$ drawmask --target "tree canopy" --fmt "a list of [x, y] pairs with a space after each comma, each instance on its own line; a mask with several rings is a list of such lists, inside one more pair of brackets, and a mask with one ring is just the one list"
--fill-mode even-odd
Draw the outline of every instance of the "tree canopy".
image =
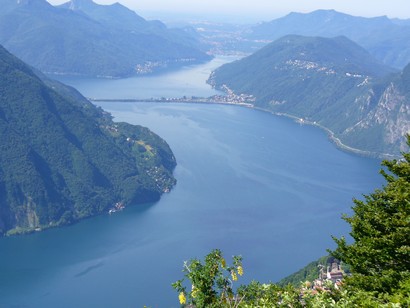
[[[380, 171], [388, 183], [381, 189], [377, 189], [369, 195], [365, 195], [363, 200], [354, 199], [353, 214], [350, 218], [344, 215], [343, 219], [351, 225], [352, 230], [350, 234], [355, 241], [349, 245], [346, 238], [335, 239], [338, 246], [336, 250], [331, 252], [334, 256], [350, 265], [353, 275], [346, 281], [351, 285], [366, 291], [373, 291], [379, 293], [393, 294], [404, 285], [409, 285], [410, 273], [410, 153], [403, 153], [403, 158], [399, 160], [385, 161], [381, 164], [388, 169]], [[408, 143], [410, 146], [410, 136], [407, 136]]]

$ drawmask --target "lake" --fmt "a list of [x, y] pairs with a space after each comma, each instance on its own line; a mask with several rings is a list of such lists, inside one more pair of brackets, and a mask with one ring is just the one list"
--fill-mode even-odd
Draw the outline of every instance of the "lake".
[[205, 64], [188, 66], [177, 71], [172, 71], [159, 75], [135, 77], [120, 79], [101, 79], [58, 76], [58, 80], [63, 82], [76, 88], [87, 97], [92, 98], [118, 99], [122, 98], [141, 99], [150, 98], [194, 96], [201, 97], [206, 97], [222, 93], [211, 88], [206, 82], [211, 71], [223, 64], [229, 62], [239, 59], [237, 56], [220, 56]]
[[[351, 213], [352, 198], [372, 191], [384, 182], [378, 173], [380, 161], [343, 152], [330, 143], [325, 133], [316, 127], [301, 125], [289, 119], [242, 107], [204, 104], [99, 102], [101, 107], [112, 113], [116, 120], [147, 126], [166, 140], [174, 151], [178, 164], [174, 173], [178, 182], [174, 189], [155, 203], [129, 207], [114, 215], [102, 215], [71, 226], [25, 236], [0, 239], [0, 307], [144, 307], [179, 307], [177, 295], [170, 284], [182, 277], [182, 262], [195, 257], [201, 258], [215, 248], [221, 248], [229, 264], [230, 256], [239, 254], [243, 255], [245, 275], [238, 282], [246, 283], [254, 279], [264, 282], [276, 281], [294, 272], [310, 262], [326, 254], [326, 248], [335, 248], [331, 236], [348, 235], [349, 227], [340, 217], [342, 213]], [[217, 93], [204, 83], [210, 70], [230, 59], [218, 58], [212, 62], [159, 76], [116, 80], [74, 79], [64, 78], [65, 82], [77, 87], [85, 96], [104, 98], [125, 98], [193, 95], [206, 96]]]

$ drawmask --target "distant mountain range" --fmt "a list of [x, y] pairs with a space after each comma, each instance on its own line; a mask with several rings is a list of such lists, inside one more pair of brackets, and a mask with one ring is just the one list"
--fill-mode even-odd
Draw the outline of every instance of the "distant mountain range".
[[267, 22], [262, 23], [249, 29], [244, 36], [246, 39], [257, 40], [268, 40], [273, 41], [283, 36], [293, 34], [307, 36], [315, 36], [328, 37], [345, 36], [352, 40], [366, 49], [376, 58], [388, 65], [396, 68], [401, 69], [410, 63], [410, 21], [406, 20], [390, 19], [385, 16], [381, 17], [370, 18], [358, 17], [345, 14], [332, 10], [318, 10], [310, 13], [291, 13], [286, 16]]
[[158, 200], [162, 193], [170, 190], [175, 183], [172, 172], [176, 164], [175, 158], [166, 142], [145, 128], [124, 123], [114, 123], [109, 114], [94, 106], [73, 89], [36, 73], [29, 67], [0, 46], [0, 234], [9, 234], [29, 232], [72, 223], [80, 219], [128, 205]]
[[200, 50], [197, 38], [188, 31], [168, 29], [164, 24], [158, 21], [147, 21], [132, 11], [118, 3], [111, 5], [99, 5], [90, 0], [73, 0], [57, 7], [52, 6], [45, 0], [1, 0], [2, 6], [0, 13], [0, 43], [17, 56], [29, 64], [46, 73], [112, 77], [122, 77], [135, 74], [143, 74], [155, 72], [171, 67], [177, 67], [189, 63], [195, 63], [210, 60], [209, 56]]
[[109, 29], [116, 29], [122, 31], [151, 35], [176, 44], [186, 46], [192, 48], [197, 48], [199, 43], [197, 35], [187, 30], [187, 28], [177, 28], [169, 29], [165, 24], [158, 20], [148, 21], [138, 15], [133, 11], [129, 9], [117, 2], [111, 5], [100, 5], [95, 3], [91, 0], [72, 0], [57, 7], [68, 9], [80, 14], [84, 14], [102, 24]]
[[315, 124], [331, 130], [337, 139], [349, 147], [365, 151], [369, 154], [385, 153], [399, 155], [401, 150], [407, 149], [404, 135], [410, 131], [410, 64], [401, 72], [396, 72], [375, 59], [363, 48], [345, 37], [327, 38], [290, 35], [281, 38], [263, 48], [252, 55], [232, 63], [226, 64], [214, 71], [209, 80], [214, 87], [225, 90], [231, 90], [236, 94], [253, 95], [256, 100], [254, 105], [263, 109], [296, 117], [302, 122]]

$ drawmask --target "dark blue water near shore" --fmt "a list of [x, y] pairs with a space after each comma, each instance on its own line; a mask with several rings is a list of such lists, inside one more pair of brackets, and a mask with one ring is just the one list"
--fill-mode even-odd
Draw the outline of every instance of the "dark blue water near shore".
[[114, 215], [104, 215], [83, 221], [75, 225], [26, 236], [0, 239], [0, 307], [143, 307], [178, 307], [177, 294], [171, 289], [171, 283], [182, 278], [182, 261], [195, 257], [201, 257], [214, 248], [221, 248], [228, 260], [232, 254], [242, 254], [244, 258], [245, 282], [255, 279], [265, 282], [276, 281], [326, 253], [325, 249], [334, 247], [330, 236], [348, 234], [349, 226], [340, 219], [341, 213], [350, 213], [351, 199], [381, 186], [382, 180], [378, 173], [379, 161], [342, 152], [329, 142], [325, 133], [316, 127], [302, 126], [288, 119], [241, 107], [215, 105], [126, 103], [100, 103], [103, 108], [113, 113], [116, 120], [140, 124], [151, 128], [169, 143], [178, 161], [175, 173], [178, 183], [174, 189], [157, 203], [130, 207]]

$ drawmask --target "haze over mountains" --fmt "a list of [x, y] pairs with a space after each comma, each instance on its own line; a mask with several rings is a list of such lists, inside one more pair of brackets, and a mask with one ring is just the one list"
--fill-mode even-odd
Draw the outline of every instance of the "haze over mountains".
[[166, 142], [145, 128], [124, 123], [113, 123], [109, 115], [93, 105], [73, 89], [35, 74], [32, 69], [0, 47], [0, 234], [13, 233], [22, 233], [45, 228], [73, 223], [79, 219], [106, 212], [118, 202], [124, 205], [154, 201], [158, 200], [162, 193], [169, 190], [176, 183], [171, 173], [176, 164], [175, 159]]
[[[106, 114], [87, 101], [76, 91], [46, 78], [0, 48], [0, 198], [0, 233], [21, 232], [69, 223], [104, 211], [117, 202], [143, 202], [157, 199], [175, 183], [172, 175], [175, 159], [166, 143], [146, 129], [125, 124], [114, 124]], [[343, 144], [373, 154], [388, 153], [397, 155], [406, 148], [404, 135], [410, 131], [410, 65], [409, 28], [408, 22], [384, 18], [359, 18], [331, 11], [318, 11], [308, 14], [294, 13], [272, 22], [259, 25], [246, 33], [248, 40], [241, 33], [235, 40], [216, 29], [218, 41], [211, 37], [208, 44], [217, 51], [223, 50], [221, 41], [237, 48], [240, 41], [247, 48], [252, 40], [262, 41], [280, 38], [246, 58], [223, 66], [212, 74], [209, 81], [216, 88], [255, 96], [255, 107], [275, 112], [288, 114], [331, 130]], [[205, 61], [211, 58], [199, 49], [198, 34], [182, 30], [169, 29], [160, 21], [147, 21], [120, 4], [99, 5], [90, 0], [73, 0], [55, 8], [44, 0], [1, 0], [0, 23], [0, 42], [18, 56], [45, 73], [116, 77], [155, 72], [168, 67]], [[403, 70], [390, 68], [386, 63], [397, 67], [406, 66]], [[284, 35], [299, 32], [304, 35]]]
[[181, 30], [169, 30], [165, 25], [158, 21], [150, 22], [118, 3], [106, 6], [97, 4], [89, 0], [74, 0], [58, 7], [51, 6], [46, 0], [2, 0], [2, 9], [0, 13], [0, 43], [10, 51], [31, 65], [46, 73], [95, 76], [116, 77], [128, 76], [137, 73], [142, 74], [154, 72], [170, 67], [210, 60], [209, 56], [199, 50], [195, 37], [189, 33]]
[[291, 35], [279, 39], [250, 56], [235, 62], [223, 65], [214, 72], [209, 81], [215, 87], [224, 90], [231, 89], [234, 93], [252, 95], [256, 98], [255, 105], [264, 109], [288, 114], [330, 129], [347, 146], [374, 153], [393, 153], [399, 155], [401, 150], [407, 149], [404, 135], [410, 131], [410, 111], [409, 80], [410, 66], [406, 67], [403, 72], [397, 73], [374, 58], [364, 49], [345, 37], [326, 38]]
[[318, 10], [310, 13], [291, 13], [283, 17], [267, 22], [262, 23], [248, 30], [244, 37], [253, 40], [275, 40], [285, 35], [293, 34], [309, 36], [334, 37], [344, 35], [366, 49], [376, 58], [390, 66], [401, 69], [410, 62], [410, 22], [407, 20], [390, 19], [385, 16], [371, 18], [357, 17], [331, 10]]

